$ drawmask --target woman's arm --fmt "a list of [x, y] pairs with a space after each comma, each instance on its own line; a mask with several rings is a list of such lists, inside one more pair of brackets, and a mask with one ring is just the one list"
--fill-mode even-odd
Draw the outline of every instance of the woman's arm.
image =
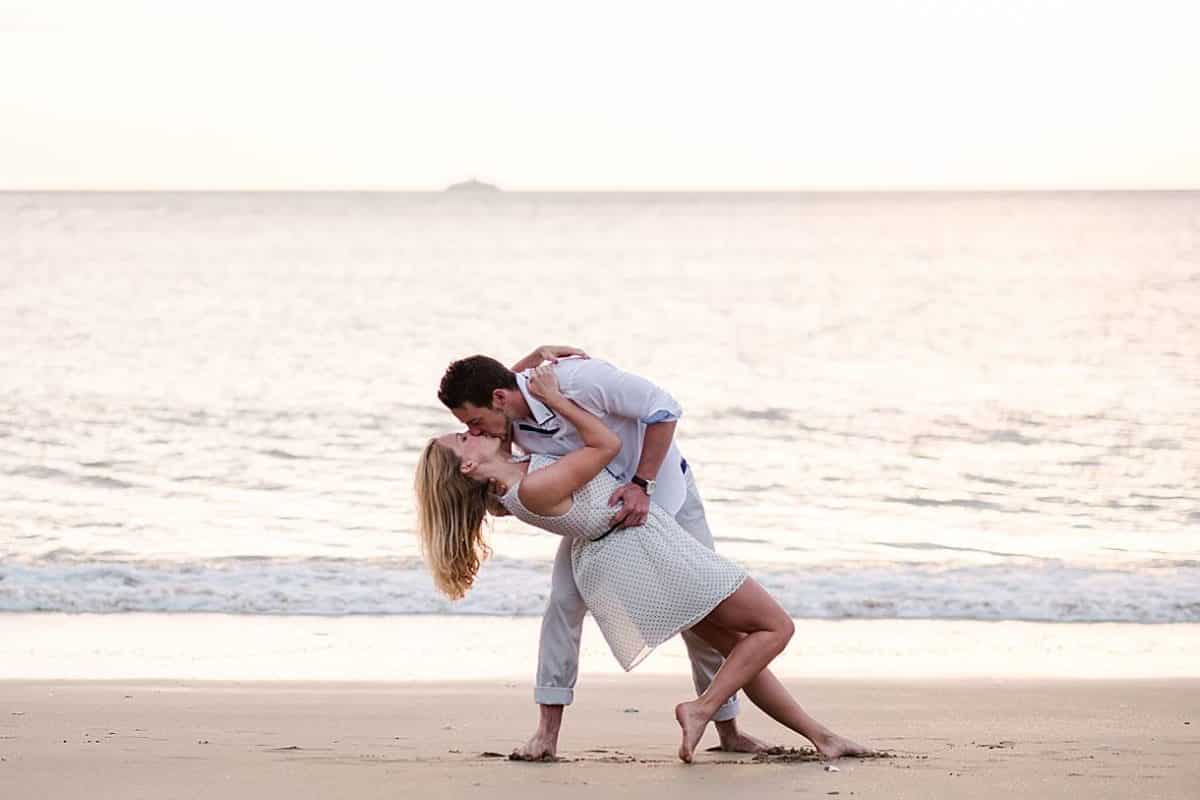
[[522, 503], [532, 512], [543, 515], [558, 515], [569, 510], [573, 493], [594, 478], [619, 453], [621, 445], [619, 437], [607, 428], [600, 419], [565, 397], [560, 393], [552, 365], [544, 365], [535, 370], [529, 381], [530, 392], [575, 427], [583, 442], [583, 447], [568, 454], [549, 467], [531, 473], [522, 481], [518, 490]]
[[513, 372], [520, 372], [540, 365], [546, 361], [555, 362], [559, 359], [574, 356], [588, 358], [587, 354], [582, 350], [568, 346], [544, 345], [538, 348], [514, 364], [509, 368]]

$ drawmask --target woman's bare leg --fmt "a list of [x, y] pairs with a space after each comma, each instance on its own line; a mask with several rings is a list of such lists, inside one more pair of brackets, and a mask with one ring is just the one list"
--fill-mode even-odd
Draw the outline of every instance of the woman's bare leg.
[[689, 762], [708, 722], [724, 700], [740, 688], [744, 688], [748, 697], [773, 718], [809, 739], [823, 755], [830, 758], [865, 752], [864, 748], [835, 734], [805, 712], [766, 666], [783, 650], [795, 629], [785, 611], [753, 579], [748, 579], [741, 587], [720, 604], [693, 630], [727, 657], [706, 691], [694, 701], [678, 704], [675, 716], [683, 731], [679, 755], [682, 760]]
[[[769, 669], [764, 669], [743, 688], [747, 696], [761, 709], [778, 722], [809, 739], [820, 754], [827, 758], [863, 754], [869, 751], [860, 745], [835, 733], [807, 713]], [[740, 638], [739, 634], [727, 630], [707, 621], [704, 621], [692, 629], [712, 646], [722, 653], [732, 649]]]
[[[680, 759], [689, 763], [707, 724], [725, 700], [751, 681], [784, 649], [794, 630], [791, 620], [772, 598], [753, 579], [747, 579], [737, 590], [712, 610], [705, 620], [743, 634], [725, 654], [725, 660], [707, 688], [696, 700], [676, 706], [676, 717], [682, 729], [682, 739], [679, 754]], [[699, 627], [694, 627], [698, 634], [703, 635]]]

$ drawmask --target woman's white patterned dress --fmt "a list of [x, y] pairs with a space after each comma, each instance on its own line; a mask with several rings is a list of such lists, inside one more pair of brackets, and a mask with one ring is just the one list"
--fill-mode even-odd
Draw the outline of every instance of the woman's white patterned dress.
[[[512, 515], [534, 526], [572, 538], [572, 562], [577, 586], [617, 660], [628, 672], [657, 646], [700, 621], [742, 584], [748, 575], [742, 568], [705, 547], [685, 532], [671, 515], [653, 503], [644, 525], [609, 531], [615, 510], [606, 503], [620, 483], [604, 471], [573, 495], [573, 507], [563, 515], [547, 517], [526, 510], [518, 495], [519, 483], [510, 487], [500, 501]], [[530, 457], [529, 473], [554, 463], [555, 457], [536, 454]]]

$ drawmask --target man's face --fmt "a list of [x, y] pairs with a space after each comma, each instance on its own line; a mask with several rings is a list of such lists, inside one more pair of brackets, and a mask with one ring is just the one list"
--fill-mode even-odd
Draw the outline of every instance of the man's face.
[[477, 436], [481, 435], [504, 439], [508, 438], [509, 424], [504, 412], [494, 407], [479, 407], [467, 401], [461, 406], [452, 410], [453, 415], [468, 428], [470, 433]]

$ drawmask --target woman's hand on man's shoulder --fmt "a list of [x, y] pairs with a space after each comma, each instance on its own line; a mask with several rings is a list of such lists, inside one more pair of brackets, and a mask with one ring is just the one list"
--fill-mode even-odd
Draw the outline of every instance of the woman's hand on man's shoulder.
[[538, 399], [544, 401], [561, 393], [553, 364], [544, 364], [533, 369], [530, 374], [528, 386], [531, 393]]

